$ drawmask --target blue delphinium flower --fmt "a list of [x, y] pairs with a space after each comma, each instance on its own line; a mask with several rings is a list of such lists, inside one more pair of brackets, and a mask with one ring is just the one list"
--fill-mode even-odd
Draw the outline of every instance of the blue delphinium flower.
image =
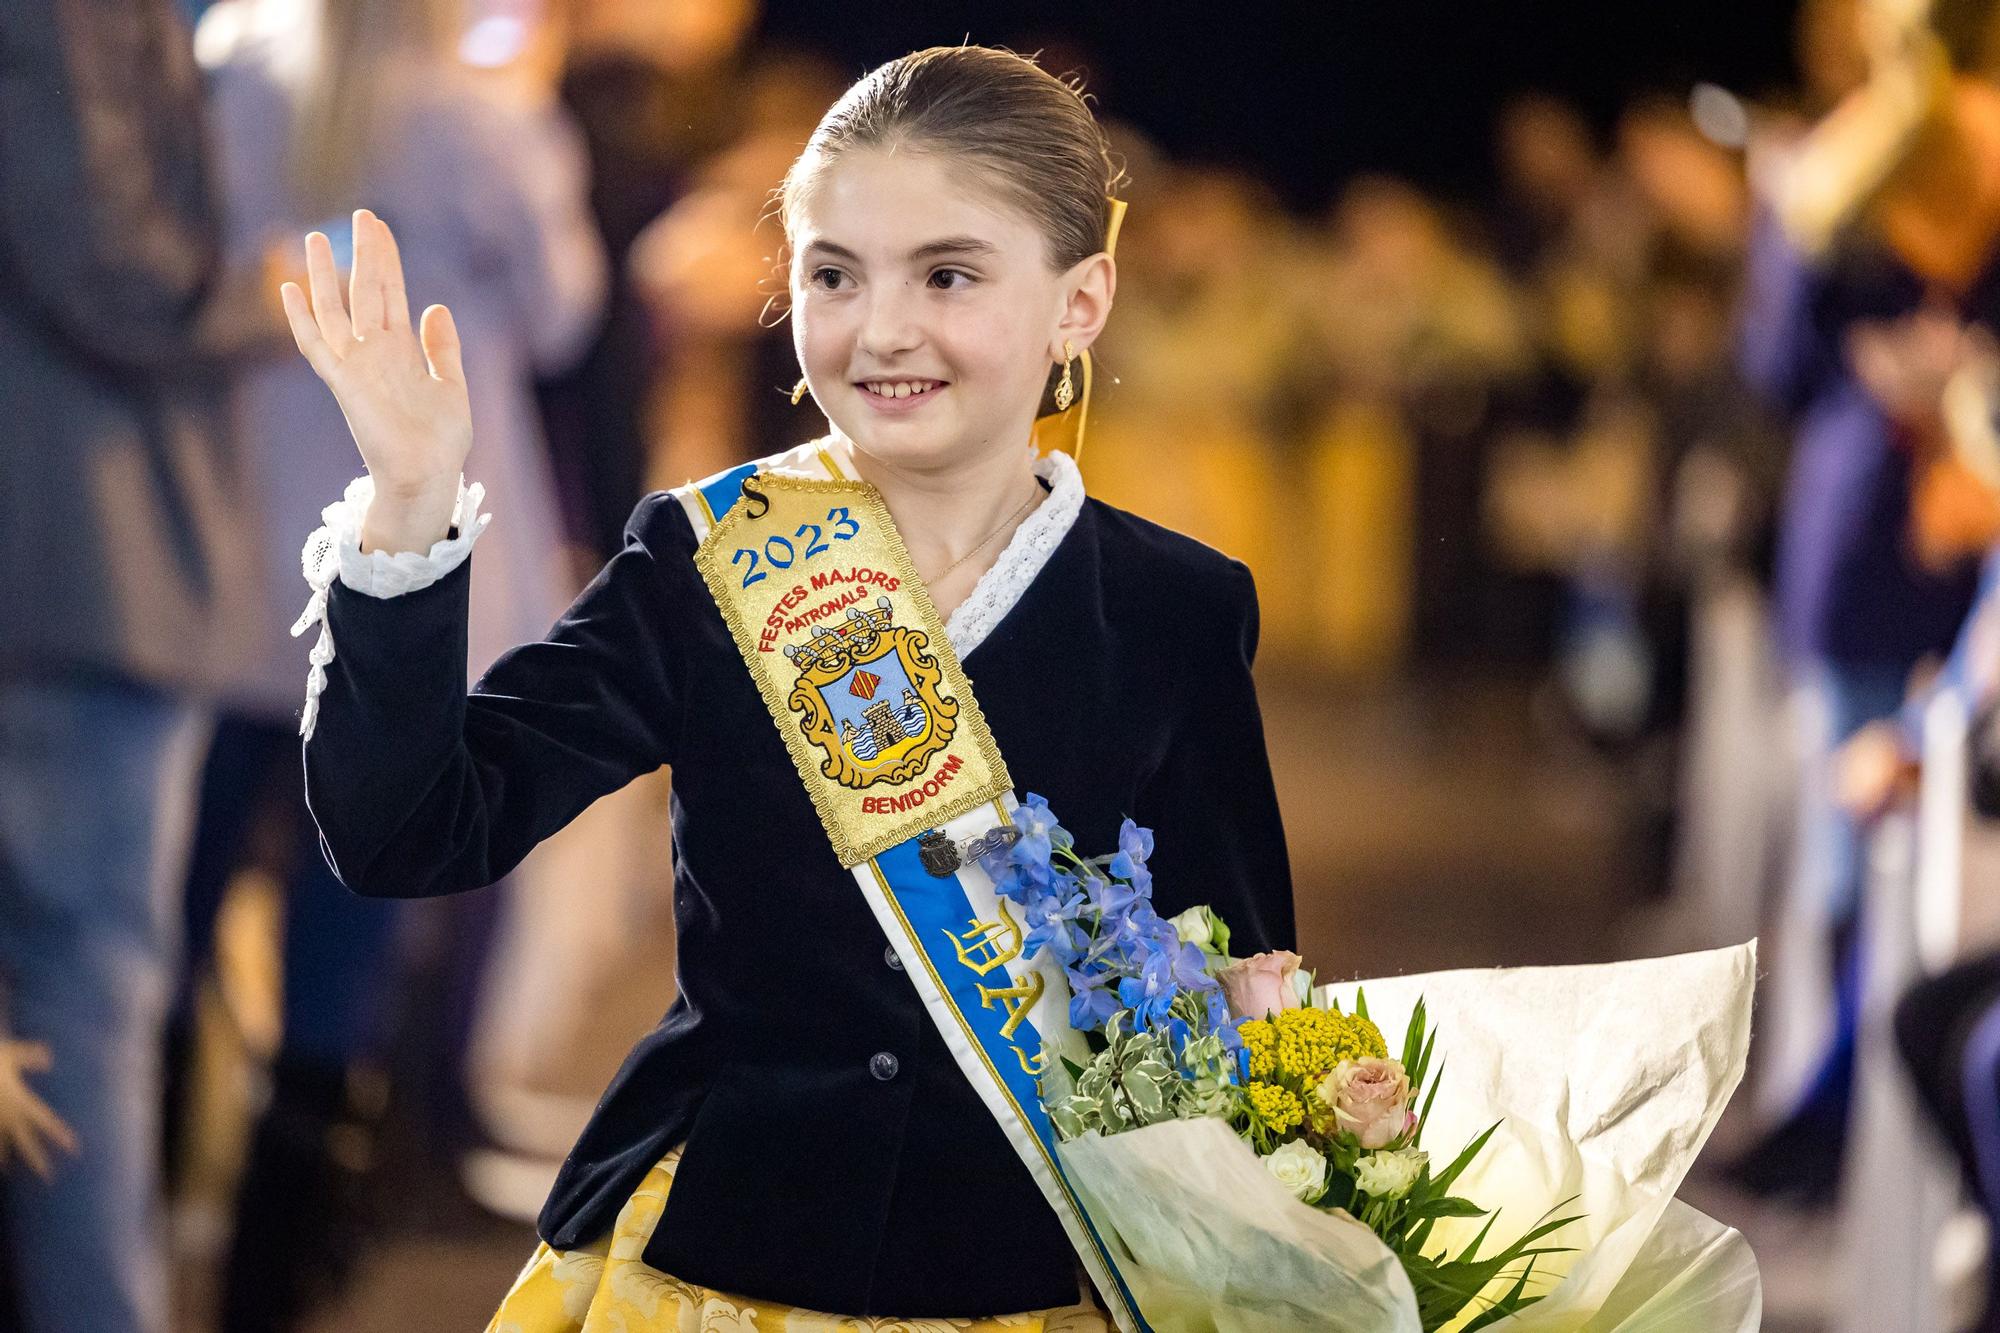
[[1024, 867], [1014, 866], [1001, 861], [997, 867], [986, 867], [993, 880], [995, 892], [999, 896], [1026, 905], [1045, 892], [1044, 886], [1034, 882]]
[[1219, 983], [1206, 971], [1206, 956], [1197, 946], [1181, 941], [1175, 933], [1171, 943], [1162, 946], [1160, 953], [1169, 960], [1172, 978], [1176, 985], [1188, 990], [1215, 992], [1219, 991]]
[[994, 883], [997, 894], [1025, 905], [1038, 893], [1050, 889], [1062, 874], [1052, 863], [1054, 849], [1071, 847], [1074, 839], [1062, 828], [1042, 797], [1030, 792], [1015, 813], [1014, 826], [1018, 835], [1010, 844], [981, 854], [978, 861]]
[[1129, 883], [1091, 873], [1086, 881], [1093, 908], [1105, 918], [1125, 917], [1141, 899], [1140, 893]]
[[1118, 839], [1120, 852], [1141, 863], [1149, 859], [1154, 849], [1154, 835], [1152, 830], [1139, 826], [1128, 817], [1122, 821]]
[[1109, 873], [1115, 878], [1125, 882], [1134, 897], [1149, 896], [1152, 886], [1152, 875], [1143, 862], [1135, 859], [1125, 852], [1121, 851], [1112, 855], [1106, 864]]
[[1237, 1022], [1230, 1016], [1226, 998], [1218, 985], [1207, 994], [1207, 1013], [1209, 1030], [1220, 1037], [1226, 1052], [1237, 1052], [1244, 1049]]
[[1121, 930], [1117, 919], [1105, 919], [1098, 919], [1098, 934], [1084, 955], [1084, 968], [1107, 973], [1120, 973], [1138, 965], [1136, 949], [1128, 931]]
[[1143, 960], [1138, 976], [1121, 978], [1119, 985], [1119, 997], [1126, 1007], [1134, 1010], [1136, 1022], [1150, 1027], [1163, 1024], [1167, 1017], [1167, 1008], [1182, 989], [1173, 978], [1173, 959], [1162, 951], [1149, 951]]
[[986, 846], [976, 858], [978, 864], [997, 885], [1012, 874], [1014, 868], [1013, 851], [1016, 844], [1010, 841]]
[[1014, 820], [1021, 836], [1014, 847], [1045, 866], [1050, 860], [1053, 848], [1070, 848], [1073, 844], [1073, 838], [1059, 823], [1043, 797], [1030, 791], [1015, 813]]
[[[1016, 840], [979, 858], [999, 893], [1021, 905], [1027, 927], [1022, 946], [1030, 959], [1049, 948], [1064, 966], [1071, 987], [1070, 1022], [1079, 1031], [1104, 1030], [1110, 1021], [1126, 1022], [1164, 1035], [1177, 1060], [1189, 1041], [1210, 1031], [1220, 1036], [1231, 1079], [1248, 1079], [1242, 1064], [1242, 1043], [1202, 950], [1181, 940], [1173, 923], [1159, 916], [1151, 900], [1152, 876], [1146, 863], [1154, 848], [1154, 835], [1128, 818], [1121, 823], [1116, 853], [1083, 861], [1076, 856], [1072, 839], [1041, 796], [1029, 792], [1015, 813]], [[1193, 1022], [1170, 1011], [1175, 999], [1185, 992], [1203, 996], [1199, 1019]]]
[[1176, 984], [1193, 990], [1206, 991], [1216, 984], [1206, 971], [1206, 958], [1199, 949], [1182, 941], [1172, 922], [1158, 916], [1148, 898], [1140, 898], [1128, 911], [1125, 922], [1134, 953], [1142, 960], [1163, 956], [1171, 963]]
[[[1088, 913], [1086, 898], [1082, 892], [1071, 892], [1067, 899], [1056, 893], [1040, 893], [1026, 904], [1026, 919], [1029, 929], [1023, 941], [1027, 958], [1034, 959], [1045, 945], [1052, 948], [1057, 958], [1067, 966], [1075, 962], [1089, 942], [1087, 936], [1078, 923]], [[1065, 888], [1070, 887], [1067, 879], [1060, 881]]]
[[1125, 911], [1135, 932], [1157, 943], [1178, 939], [1178, 933], [1171, 921], [1158, 915], [1148, 890], [1140, 893]]
[[1072, 992], [1069, 1017], [1071, 1026], [1079, 1031], [1098, 1030], [1123, 1007], [1115, 990], [1109, 985], [1115, 978], [1104, 972], [1083, 972], [1073, 968], [1066, 970]]

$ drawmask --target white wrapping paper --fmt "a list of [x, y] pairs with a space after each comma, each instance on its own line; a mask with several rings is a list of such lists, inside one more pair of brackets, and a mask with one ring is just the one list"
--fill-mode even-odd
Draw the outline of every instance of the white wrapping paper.
[[1270, 1330], [1340, 1328], [1385, 1333], [1420, 1333], [1414, 1294], [1398, 1260], [1369, 1229], [1353, 1219], [1301, 1205], [1261, 1164], [1252, 1151], [1223, 1120], [1203, 1118], [1167, 1122], [1109, 1137], [1091, 1135], [1059, 1146], [1063, 1164], [1155, 1333], [1265, 1333]]
[[[1482, 1254], [1501, 1249], [1565, 1199], [1582, 1220], [1542, 1241], [1577, 1249], [1537, 1262], [1545, 1299], [1493, 1327], [1516, 1333], [1589, 1330], [1593, 1333], [1754, 1333], [1760, 1319], [1762, 1286], [1743, 1238], [1672, 1197], [1742, 1077], [1748, 1046], [1755, 943], [1680, 957], [1581, 967], [1467, 970], [1322, 987], [1317, 994], [1352, 1010], [1356, 990], [1365, 986], [1369, 1010], [1396, 1050], [1416, 1000], [1424, 999], [1438, 1043], [1431, 1081], [1441, 1086], [1422, 1141], [1439, 1167], [1496, 1120], [1503, 1125], [1453, 1190], [1500, 1214]], [[1408, 1333], [1418, 1328], [1413, 1293], [1394, 1257], [1360, 1224], [1298, 1204], [1265, 1171], [1250, 1148], [1218, 1121], [1184, 1121], [1062, 1145], [1062, 1160], [1159, 1333], [1227, 1333], [1332, 1328], [1364, 1333]], [[1484, 1221], [1440, 1222], [1431, 1241], [1458, 1250]]]

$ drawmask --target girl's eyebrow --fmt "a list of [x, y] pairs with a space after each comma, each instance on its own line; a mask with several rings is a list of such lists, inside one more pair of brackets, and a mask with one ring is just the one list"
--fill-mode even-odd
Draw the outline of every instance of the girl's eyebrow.
[[961, 255], [990, 256], [998, 252], [991, 243], [970, 235], [959, 235], [945, 238], [922, 245], [911, 251], [910, 259], [923, 259], [946, 255]]
[[[959, 235], [928, 242], [912, 250], [908, 257], [914, 261], [946, 255], [988, 256], [997, 254], [997, 249], [989, 242], [970, 235]], [[806, 249], [807, 254], [821, 252], [856, 263], [860, 263], [860, 257], [850, 250], [831, 241], [815, 240]]]

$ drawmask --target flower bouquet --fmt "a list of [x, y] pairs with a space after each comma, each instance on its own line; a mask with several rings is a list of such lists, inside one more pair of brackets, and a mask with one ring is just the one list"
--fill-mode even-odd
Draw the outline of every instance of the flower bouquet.
[[1042, 1089], [1066, 1171], [1155, 1330], [1346, 1329], [1400, 1333], [1448, 1329], [1756, 1329], [1762, 1302], [1755, 1264], [1741, 1238], [1672, 1198], [1744, 1070], [1753, 948], [1600, 967], [1469, 971], [1320, 988], [1289, 952], [1231, 958], [1227, 924], [1204, 906], [1164, 919], [1151, 906], [1151, 833], [1126, 820], [1115, 853], [1084, 859], [1041, 798], [1030, 795], [1015, 816], [1020, 837], [980, 858], [998, 893], [1022, 906], [1027, 951], [1053, 950], [1070, 984], [1070, 1033], [1052, 1041]]

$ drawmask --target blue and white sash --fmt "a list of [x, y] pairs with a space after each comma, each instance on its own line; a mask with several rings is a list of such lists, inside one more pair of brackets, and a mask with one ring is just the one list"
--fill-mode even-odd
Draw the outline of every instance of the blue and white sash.
[[953, 649], [878, 495], [817, 442], [676, 490], [699, 542], [696, 560], [767, 703], [839, 857], [857, 884], [957, 1063], [1042, 1190], [1123, 1333], [1151, 1332], [1060, 1164], [1056, 1134], [1040, 1100], [1039, 1074], [1063, 1053], [1082, 1064], [1088, 1052], [1067, 1021], [1068, 991], [1061, 967], [1047, 951], [1034, 963], [1022, 956], [1026, 930], [1015, 904], [998, 896], [971, 849], [1013, 822], [1013, 786]]

